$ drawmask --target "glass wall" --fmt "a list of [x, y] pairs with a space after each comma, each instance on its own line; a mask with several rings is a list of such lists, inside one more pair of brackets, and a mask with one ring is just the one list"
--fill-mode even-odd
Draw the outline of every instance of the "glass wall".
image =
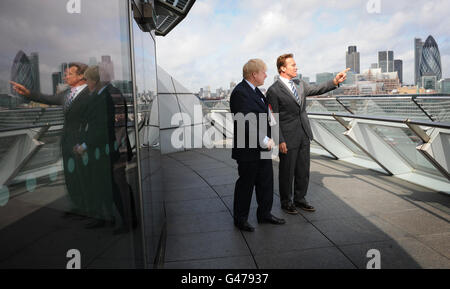
[[147, 262], [151, 268], [156, 261], [158, 248], [163, 228], [165, 215], [164, 210], [160, 156], [159, 124], [158, 111], [157, 86], [156, 54], [155, 47], [155, 35], [147, 32], [143, 32], [137, 24], [133, 20], [134, 55], [135, 59], [136, 83], [136, 101], [137, 115], [136, 113], [139, 141], [138, 147], [139, 151], [142, 195], [142, 203], [144, 214], [144, 226]]
[[[144, 200], [140, 193], [137, 153], [139, 149], [142, 162], [142, 187], [150, 188], [151, 170], [149, 159], [158, 148], [145, 140], [143, 134], [139, 133], [140, 146], [135, 144], [135, 128], [148, 124], [153, 99], [156, 94], [155, 42], [148, 32], [142, 36], [134, 26], [135, 35], [138, 114], [134, 114], [134, 104], [131, 64], [129, 10], [128, 1], [114, 0], [79, 1], [63, 1], [3, 0], [0, 6], [0, 81], [0, 268], [129, 268], [144, 267], [143, 227], [140, 214], [143, 201], [152, 205], [154, 217], [161, 216], [162, 205], [156, 195]], [[155, 236], [162, 228], [153, 226], [155, 232], [147, 236]], [[154, 255], [156, 245], [152, 245], [149, 256]]]

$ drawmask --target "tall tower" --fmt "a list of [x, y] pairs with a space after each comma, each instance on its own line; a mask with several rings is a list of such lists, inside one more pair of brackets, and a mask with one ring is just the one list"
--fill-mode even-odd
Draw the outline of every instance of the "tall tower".
[[395, 60], [394, 61], [394, 71], [398, 73], [399, 80], [402, 85], [403, 83], [403, 61], [398, 59], [397, 59]]
[[414, 39], [415, 53], [415, 64], [414, 69], [415, 67], [414, 73], [415, 71], [414, 78], [415, 76], [414, 82], [415, 80], [415, 85], [418, 85], [420, 82], [420, 77], [421, 79], [419, 68], [420, 70], [420, 63], [422, 55], [422, 51], [424, 43], [421, 39], [422, 38], [416, 38]]
[[378, 67], [381, 68], [381, 69], [383, 73], [390, 72], [394, 72], [394, 52], [392, 51], [382, 51], [378, 52]]
[[360, 72], [360, 54], [361, 53], [357, 52], [357, 46], [349, 46], [346, 55], [346, 68], [351, 68], [352, 71], [359, 74]]
[[111, 59], [111, 56], [107, 55], [103, 55], [102, 57], [101, 55], [101, 62], [99, 63], [99, 67], [102, 68], [103, 72], [107, 74], [108, 75], [101, 75], [101, 81], [110, 81], [114, 79], [115, 79], [114, 72], [114, 65]]
[[438, 82], [442, 77], [442, 67], [439, 49], [437, 44], [434, 38], [430, 35], [425, 42], [422, 51], [422, 55], [419, 68], [419, 73], [420, 77], [425, 76], [436, 76]]
[[38, 53], [34, 52], [32, 52], [29, 57], [30, 62], [31, 66], [31, 70], [33, 75], [34, 83], [34, 87], [32, 88], [35, 92], [36, 91], [40, 92], [40, 84], [39, 61], [39, 57]]

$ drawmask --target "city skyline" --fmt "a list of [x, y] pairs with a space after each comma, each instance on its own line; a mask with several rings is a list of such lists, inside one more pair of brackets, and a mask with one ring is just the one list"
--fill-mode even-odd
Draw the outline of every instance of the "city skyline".
[[[413, 3], [398, 1], [391, 3], [382, 2], [380, 13], [369, 13], [366, 5], [368, 1], [347, 1], [343, 3], [330, 1], [325, 8], [317, 1], [268, 1], [264, 0], [228, 1], [224, 3], [214, 0], [206, 1], [198, 0], [192, 9], [190, 17], [173, 31], [171, 35], [160, 39], [158, 53], [163, 61], [159, 64], [185, 83], [188, 88], [195, 92], [208, 85], [213, 88], [226, 87], [230, 81], [242, 81], [242, 66], [249, 58], [262, 58], [268, 66], [268, 77], [264, 86], [268, 87], [277, 73], [275, 65], [276, 57], [283, 53], [293, 52], [299, 68], [299, 72], [313, 81], [317, 73], [342, 71], [346, 64], [345, 52], [351, 46], [357, 46], [360, 53], [360, 71], [367, 69], [374, 63], [378, 63], [378, 51], [395, 51], [395, 59], [403, 60], [403, 84], [414, 84], [414, 38], [426, 39], [430, 34], [435, 38], [441, 52], [443, 78], [450, 77], [450, 44], [448, 40], [450, 36], [447, 27], [450, 22], [444, 15], [450, 8], [448, 1], [417, 1]], [[167, 57], [179, 54], [182, 57]]]

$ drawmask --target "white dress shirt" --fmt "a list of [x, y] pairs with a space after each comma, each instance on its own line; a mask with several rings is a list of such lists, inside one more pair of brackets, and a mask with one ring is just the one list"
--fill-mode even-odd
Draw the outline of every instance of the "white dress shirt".
[[78, 86], [74, 87], [75, 89], [75, 93], [72, 99], [72, 103], [73, 102], [81, 91], [86, 87], [87, 87], [87, 84], [85, 84]]
[[280, 75], [279, 78], [285, 85], [288, 89], [289, 91], [293, 92], [291, 86], [289, 82], [290, 82], [290, 80]]

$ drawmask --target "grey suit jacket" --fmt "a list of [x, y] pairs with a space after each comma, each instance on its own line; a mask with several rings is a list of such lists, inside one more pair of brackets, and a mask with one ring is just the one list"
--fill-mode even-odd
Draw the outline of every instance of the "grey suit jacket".
[[333, 82], [331, 81], [318, 85], [310, 85], [303, 81], [294, 80], [300, 101], [298, 103], [293, 93], [279, 78], [268, 90], [266, 96], [271, 106], [274, 113], [279, 113], [279, 124], [280, 128], [279, 135], [279, 142], [281, 143], [286, 142], [288, 148], [295, 148], [299, 147], [302, 141], [302, 135], [305, 135], [299, 130], [303, 130], [310, 140], [313, 140], [313, 135], [306, 110], [306, 97], [323, 94], [337, 88]]

